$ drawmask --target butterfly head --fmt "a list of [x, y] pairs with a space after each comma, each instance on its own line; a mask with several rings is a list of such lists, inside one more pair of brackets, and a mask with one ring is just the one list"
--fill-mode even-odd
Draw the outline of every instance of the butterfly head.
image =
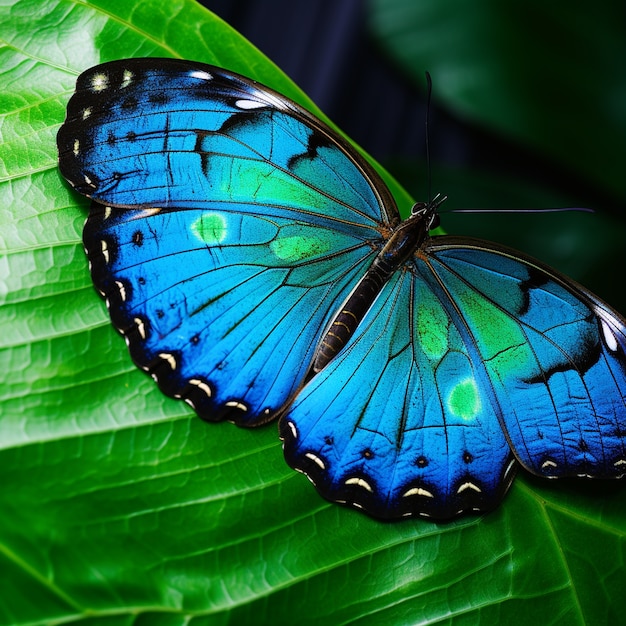
[[418, 202], [414, 204], [411, 210], [411, 215], [419, 215], [426, 223], [426, 231], [428, 232], [439, 227], [440, 223], [440, 219], [438, 209], [448, 197], [437, 194], [433, 199], [426, 202]]

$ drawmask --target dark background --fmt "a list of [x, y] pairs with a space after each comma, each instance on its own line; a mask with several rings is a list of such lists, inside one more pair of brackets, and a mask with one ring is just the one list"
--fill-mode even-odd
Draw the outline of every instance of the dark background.
[[[424, 158], [426, 109], [424, 89], [418, 89], [376, 43], [368, 27], [365, 1], [358, 0], [201, 0], [203, 4], [245, 36], [294, 80], [338, 126], [381, 163], [388, 165], [392, 158]], [[487, 130], [460, 120], [433, 103], [430, 114], [430, 150], [432, 161], [455, 167], [467, 167], [498, 173], [556, 189], [567, 189], [567, 195], [597, 206], [615, 208], [617, 201], [602, 190], [582, 181], [552, 162]], [[427, 189], [426, 172], [422, 169], [413, 175], [421, 179], [420, 189]], [[433, 180], [433, 188], [448, 194]], [[437, 78], [434, 74], [434, 97], [436, 101]]]

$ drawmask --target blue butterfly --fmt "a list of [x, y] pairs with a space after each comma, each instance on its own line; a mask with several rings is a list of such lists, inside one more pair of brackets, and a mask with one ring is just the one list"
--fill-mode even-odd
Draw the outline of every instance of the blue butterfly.
[[202, 418], [253, 427], [280, 416], [279, 428], [288, 465], [306, 474], [323, 496], [385, 519], [418, 515], [444, 519], [469, 511], [487, 511], [500, 503], [519, 465], [540, 476], [622, 477], [626, 471], [626, 320], [587, 290], [534, 259], [492, 243], [461, 237], [428, 235], [437, 223], [437, 202], [416, 204], [404, 223], [387, 187], [364, 159], [326, 125], [289, 99], [248, 79], [215, 67], [171, 59], [132, 59], [103, 64], [81, 74], [58, 137], [59, 165], [63, 175], [78, 192], [94, 200], [83, 234], [94, 283], [106, 299], [114, 325], [126, 339], [134, 362], [153, 377], [166, 395], [186, 400]]

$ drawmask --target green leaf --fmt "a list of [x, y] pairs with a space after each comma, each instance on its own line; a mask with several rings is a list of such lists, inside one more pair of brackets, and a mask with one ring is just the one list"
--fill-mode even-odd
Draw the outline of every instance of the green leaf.
[[[0, 624], [232, 624], [478, 622], [603, 623], [618, 621], [625, 611], [624, 584], [625, 488], [621, 485], [571, 486], [519, 478], [501, 508], [491, 515], [439, 525], [420, 520], [386, 525], [321, 500], [304, 477], [286, 468], [274, 426], [246, 432], [229, 424], [208, 425], [195, 417], [184, 403], [164, 398], [150, 379], [132, 365], [123, 341], [111, 327], [103, 304], [91, 285], [79, 238], [88, 204], [70, 191], [57, 172], [55, 137], [78, 72], [95, 63], [128, 56], [179, 56], [222, 65], [262, 81], [309, 106], [307, 99], [262, 55], [218, 19], [191, 1], [140, 1], [3, 0], [0, 4], [0, 321], [0, 485]], [[407, 197], [395, 184], [393, 191], [404, 204]]]
[[495, 131], [555, 161], [581, 179], [602, 187], [612, 194], [618, 206], [626, 201], [626, 74], [623, 67], [626, 54], [626, 25], [622, 0], [609, 0], [595, 6], [581, 0], [506, 2], [490, 0], [369, 0], [372, 28], [386, 49], [421, 86], [424, 82], [424, 70], [430, 70], [435, 82], [434, 94], [456, 115]]

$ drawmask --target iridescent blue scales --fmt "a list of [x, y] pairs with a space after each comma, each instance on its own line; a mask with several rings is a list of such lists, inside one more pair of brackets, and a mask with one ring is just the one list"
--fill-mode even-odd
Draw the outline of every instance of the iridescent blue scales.
[[583, 288], [536, 261], [495, 244], [472, 239], [428, 234], [436, 219], [436, 205], [416, 204], [409, 219], [401, 223], [392, 195], [371, 167], [339, 136], [299, 106], [275, 92], [225, 70], [196, 63], [162, 59], [134, 59], [104, 64], [81, 74], [58, 138], [60, 171], [76, 190], [94, 200], [83, 234], [94, 283], [106, 299], [114, 325], [124, 335], [135, 363], [153, 376], [165, 394], [186, 400], [202, 418], [254, 426], [278, 417], [287, 463], [306, 474], [323, 496], [386, 519], [417, 515], [443, 519], [468, 511], [487, 511], [497, 505], [510, 485], [519, 464], [539, 476], [621, 477], [626, 471], [626, 324], [623, 318]]

